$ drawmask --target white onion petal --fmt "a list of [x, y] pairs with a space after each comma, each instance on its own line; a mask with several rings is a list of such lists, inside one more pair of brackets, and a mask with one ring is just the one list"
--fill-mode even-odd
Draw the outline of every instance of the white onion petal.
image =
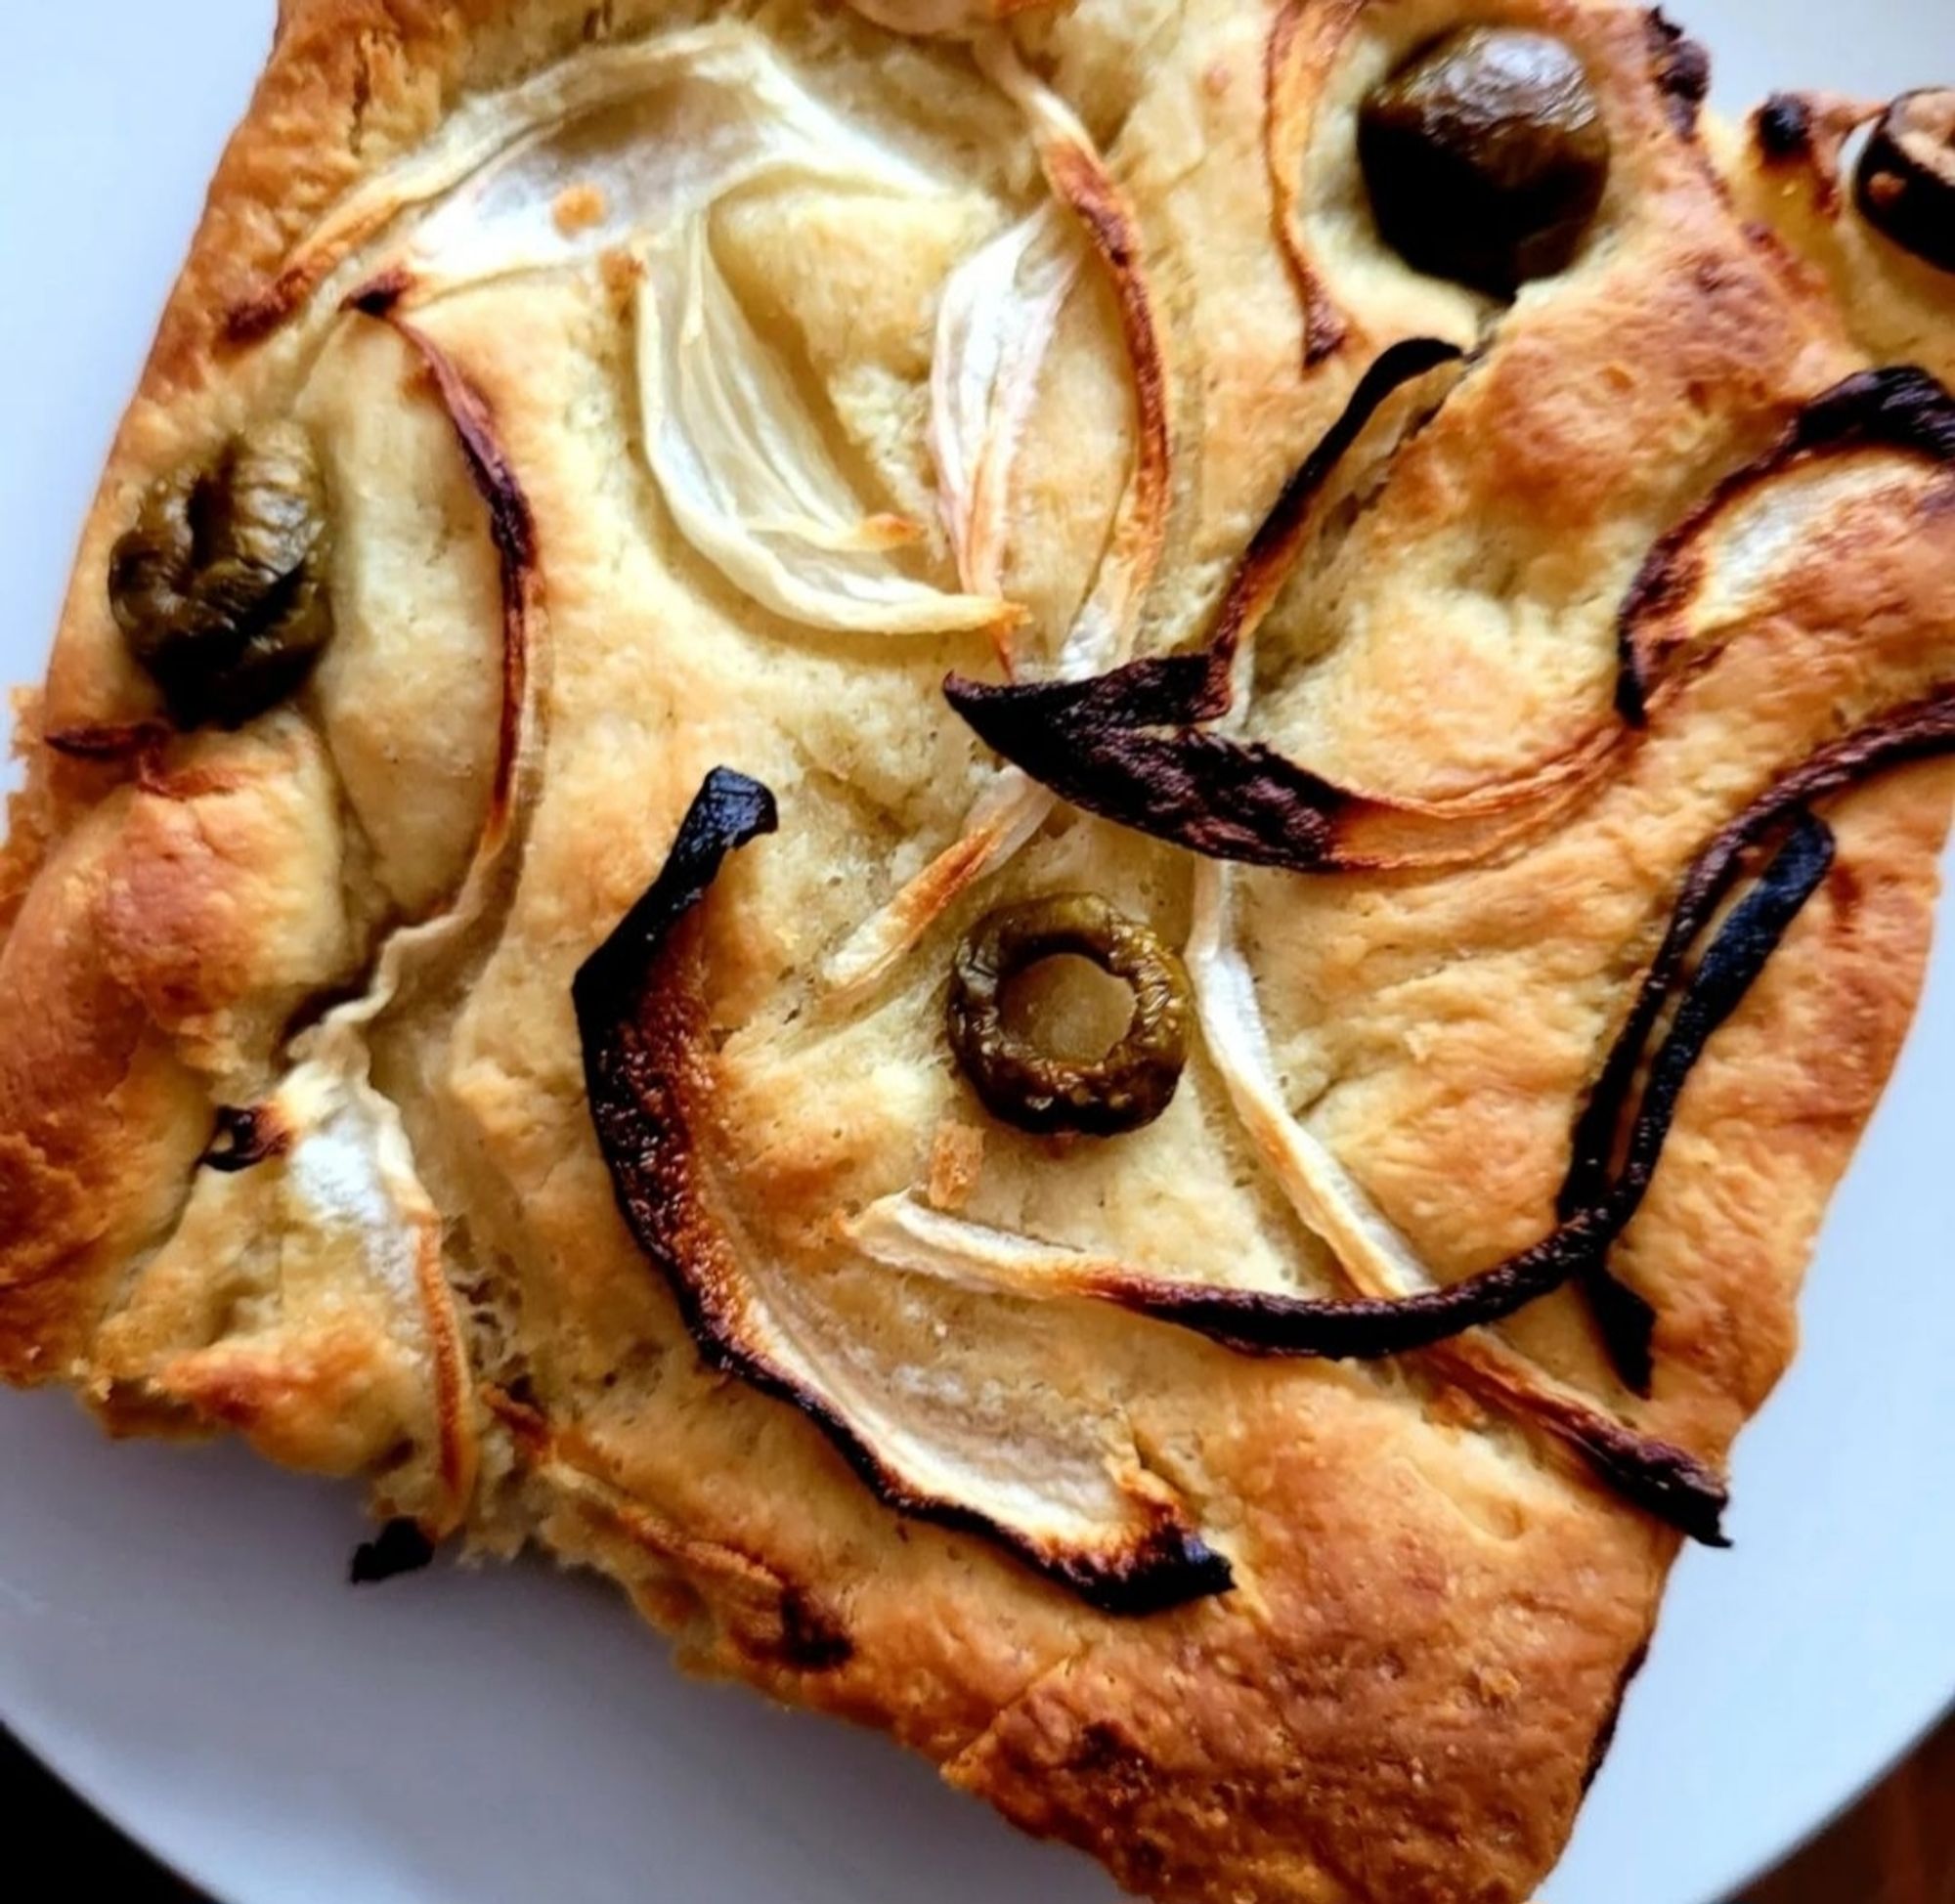
[[696, 217], [641, 252], [644, 273], [638, 295], [638, 370], [644, 445], [660, 492], [685, 540], [747, 595], [775, 613], [804, 625], [847, 631], [902, 633], [988, 627], [1011, 611], [995, 597], [945, 592], [891, 566], [885, 553], [891, 540], [888, 518], [866, 512], [800, 399], [791, 378], [749, 321], [713, 258], [704, 217]]

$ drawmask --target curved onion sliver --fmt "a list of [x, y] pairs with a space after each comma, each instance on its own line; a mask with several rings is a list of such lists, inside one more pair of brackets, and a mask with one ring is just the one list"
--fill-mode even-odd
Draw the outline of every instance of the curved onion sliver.
[[807, 415], [790, 377], [752, 326], [714, 261], [703, 216], [645, 250], [638, 301], [638, 373], [646, 454], [667, 505], [685, 540], [746, 594], [771, 611], [804, 625], [859, 632], [907, 633], [990, 627], [1012, 612], [996, 597], [947, 593], [905, 575], [888, 563], [888, 521], [865, 511]]
[[501, 882], [505, 856], [520, 844], [537, 778], [540, 687], [535, 641], [542, 593], [530, 506], [482, 395], [444, 349], [383, 298], [361, 305], [362, 313], [388, 324], [424, 365], [487, 513], [500, 575], [502, 689], [496, 758], [483, 821], [462, 881], [441, 909], [389, 934], [363, 994], [330, 1012], [313, 1034], [323, 1044], [369, 1024], [389, 1008], [412, 963], [436, 953], [478, 922]]
[[407, 213], [428, 209], [381, 270], [405, 270], [426, 294], [523, 271], [569, 264], [697, 212], [726, 192], [769, 173], [793, 173], [869, 190], [933, 194], [943, 187], [907, 158], [868, 138], [807, 94], [763, 37], [746, 23], [722, 22], [646, 39], [586, 49], [512, 87], [459, 106], [426, 146], [354, 189], [294, 248], [274, 280], [229, 316], [233, 336], [257, 337], [296, 313], [333, 272]]
[[1058, 321], [1077, 277], [1082, 252], [1055, 203], [1050, 200], [975, 252], [953, 272], [941, 294], [932, 370], [931, 439], [937, 467], [942, 509], [963, 585], [974, 593], [999, 594], [1008, 521], [1009, 475]]

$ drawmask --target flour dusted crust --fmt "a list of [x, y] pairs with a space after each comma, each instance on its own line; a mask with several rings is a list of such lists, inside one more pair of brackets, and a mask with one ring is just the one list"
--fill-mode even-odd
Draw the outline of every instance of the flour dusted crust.
[[[698, 19], [658, 0], [285, 0], [270, 68], [230, 153], [89, 522], [45, 690], [21, 704], [26, 769], [0, 883], [0, 1373], [76, 1387], [116, 1432], [238, 1432], [291, 1466], [368, 1478], [377, 1510], [502, 1551], [528, 1538], [615, 1575], [692, 1666], [891, 1730], [1023, 1827], [1083, 1845], [1131, 1887], [1171, 1898], [1408, 1904], [1526, 1899], [1556, 1858], [1648, 1635], [1676, 1536], [1429, 1358], [1353, 1364], [1254, 1359], [1109, 1307], [942, 1289], [852, 1256], [837, 1224], [911, 1186], [961, 1217], [1202, 1281], [1321, 1291], [1335, 1269], [1270, 1182], [1199, 1051], [1160, 1122], [1112, 1142], [1033, 1140], [985, 1118], [943, 1047], [941, 992], [955, 936], [999, 899], [1090, 887], [1179, 941], [1190, 922], [1190, 856], [1063, 807], [845, 1010], [819, 976], [866, 915], [954, 844], [997, 765], [942, 702], [941, 676], [988, 669], [995, 629], [894, 635], [812, 629], [759, 608], [677, 534], [641, 458], [627, 263], [509, 278], [409, 312], [330, 316], [361, 271], [289, 276], [320, 223], [493, 91]], [[927, 199], [772, 181], [713, 212], [713, 256], [747, 313], [825, 402], [855, 480], [926, 533], [913, 573], [954, 589], [926, 431], [935, 306], [958, 261], [1049, 195], [1024, 117], [966, 44], [996, 20], [1106, 154], [1157, 325], [1172, 472], [1136, 644], [1156, 654], [1198, 636], [1258, 523], [1377, 351], [1413, 333], [1484, 349], [1312, 549], [1261, 633], [1251, 732], [1341, 782], [1439, 800], [1551, 756], [1611, 705], [1617, 603], [1660, 536], [1896, 330], [1946, 375], [1955, 289], [1908, 281], [1909, 306], [1834, 312], [1817, 275], [1756, 225], [1757, 172], [1713, 173], [1674, 41], [1633, 8], [1497, 0], [1473, 17], [1539, 23], [1578, 49], [1603, 101], [1614, 155], [1604, 207], [1574, 268], [1497, 312], [1398, 263], [1368, 229], [1350, 133], [1364, 88], [1459, 13], [1436, 0], [1084, 0], [1075, 8], [777, 3], [712, 14], [772, 46], [826, 107], [954, 183]], [[1734, 564], [1735, 638], [1596, 796], [1516, 852], [1444, 876], [1240, 874], [1235, 905], [1285, 1096], [1441, 1277], [1480, 1269], [1548, 1229], [1574, 1116], [1693, 851], [1784, 766], [1946, 673], [1955, 557], [1948, 472], [1871, 454], [1793, 481], [1789, 539], [1763, 504]], [[1235, 1583], [1161, 1612], [1101, 1612], [983, 1533], [893, 1512], [803, 1410], [703, 1362], [670, 1291], [624, 1226], [586, 1104], [571, 979], [660, 869], [701, 780], [726, 765], [774, 790], [781, 829], [732, 857], [692, 928], [707, 1033], [690, 1045], [719, 1194], [760, 1255], [791, 1267], [924, 1419], [933, 1360], [997, 1394], [973, 1438], [989, 1460], [1090, 1430], [1126, 1490], [1197, 1530]], [[1902, 767], [1828, 802], [1835, 869], [1692, 1077], [1650, 1197], [1613, 1260], [1659, 1312], [1653, 1397], [1622, 1390], [1570, 1290], [1503, 1325], [1536, 1367], [1715, 1467], [1792, 1354], [1795, 1292], [1826, 1200], [1891, 1064], [1919, 986], [1952, 782], [1933, 763]], [[104, 571], [149, 482], [264, 412], [298, 415], [321, 448], [333, 520], [334, 643], [302, 696], [239, 730], [111, 746], [157, 711], [108, 612]], [[1123, 472], [1147, 462], [1131, 309], [1087, 256], [1018, 448], [999, 588], [1025, 609], [1023, 666], [1049, 667], [1121, 521]], [[447, 920], [387, 1010], [321, 1041], [402, 924]], [[514, 487], [472, 465], [435, 367], [459, 368]], [[511, 614], [527, 638], [533, 713], [518, 758], [506, 748]]]

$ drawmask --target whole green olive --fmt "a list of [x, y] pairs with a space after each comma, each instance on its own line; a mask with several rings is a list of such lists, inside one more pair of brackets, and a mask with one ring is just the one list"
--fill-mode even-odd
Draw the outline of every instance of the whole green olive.
[[1929, 265], [1944, 272], [1955, 272], [1955, 87], [1912, 92], [1895, 99], [1877, 122], [1864, 150], [1855, 174], [1855, 201], [1862, 216], [1883, 235]]
[[298, 425], [279, 422], [233, 438], [210, 459], [185, 463], [154, 483], [143, 498], [135, 524], [113, 546], [109, 573], [109, 605], [131, 653], [161, 689], [172, 718], [180, 727], [242, 724], [298, 688], [331, 634], [331, 620], [326, 581], [326, 518], [323, 479], [310, 439]]
[[1581, 64], [1564, 43], [1542, 33], [1481, 24], [1455, 30], [1423, 46], [1366, 98], [1359, 118], [1359, 154], [1377, 224], [1385, 239], [1416, 270], [1465, 283], [1496, 297], [1511, 297], [1523, 282], [1563, 270], [1573, 258], [1604, 195], [1611, 150], [1597, 101]]
[[[955, 954], [946, 1017], [947, 1035], [954, 1054], [986, 1108], [1001, 1120], [1034, 1133], [1071, 1132], [1107, 1136], [1132, 1131], [1157, 1119], [1172, 1100], [1186, 1061], [1193, 1010], [1189, 980], [1180, 960], [1146, 924], [1121, 912], [1097, 895], [1082, 892], [1054, 895], [994, 910], [970, 930]], [[1006, 1023], [1005, 992], [1012, 979], [1038, 963], [1066, 954], [1084, 957], [1126, 985], [1133, 997], [1128, 1027], [1107, 1053], [1094, 1061], [1074, 1060], [1043, 1050]]]

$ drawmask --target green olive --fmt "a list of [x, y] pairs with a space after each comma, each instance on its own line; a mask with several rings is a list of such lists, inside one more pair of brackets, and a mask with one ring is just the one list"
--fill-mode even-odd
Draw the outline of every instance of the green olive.
[[1455, 30], [1421, 48], [1364, 101], [1359, 122], [1359, 154], [1377, 224], [1384, 238], [1415, 270], [1463, 282], [1497, 297], [1511, 297], [1523, 282], [1563, 270], [1572, 259], [1602, 200], [1611, 151], [1598, 104], [1581, 64], [1564, 43], [1538, 32], [1483, 25]]
[[[1180, 960], [1148, 926], [1090, 893], [1067, 893], [999, 908], [974, 926], [955, 954], [946, 1017], [948, 1038], [955, 1057], [988, 1110], [1001, 1120], [1034, 1133], [1072, 1132], [1108, 1137], [1137, 1129], [1158, 1118], [1174, 1096], [1187, 1058], [1192, 1013], [1190, 983]], [[1129, 1023], [1112, 1047], [1095, 1061], [1072, 1060], [1045, 1051], [1006, 1024], [1005, 992], [1012, 979], [1036, 964], [1067, 954], [1085, 958], [1130, 988], [1133, 1002]]]
[[1855, 200], [1861, 214], [1876, 230], [1926, 263], [1944, 272], [1955, 272], [1955, 87], [1907, 93], [1892, 101], [1871, 133], [1855, 174]]
[[267, 710], [300, 686], [332, 631], [326, 579], [326, 520], [323, 480], [310, 438], [295, 424], [279, 423], [231, 439], [213, 458], [183, 464], [150, 487], [133, 526], [115, 544], [109, 563], [109, 593], [111, 610], [133, 656], [156, 682], [178, 726], [239, 725]]

